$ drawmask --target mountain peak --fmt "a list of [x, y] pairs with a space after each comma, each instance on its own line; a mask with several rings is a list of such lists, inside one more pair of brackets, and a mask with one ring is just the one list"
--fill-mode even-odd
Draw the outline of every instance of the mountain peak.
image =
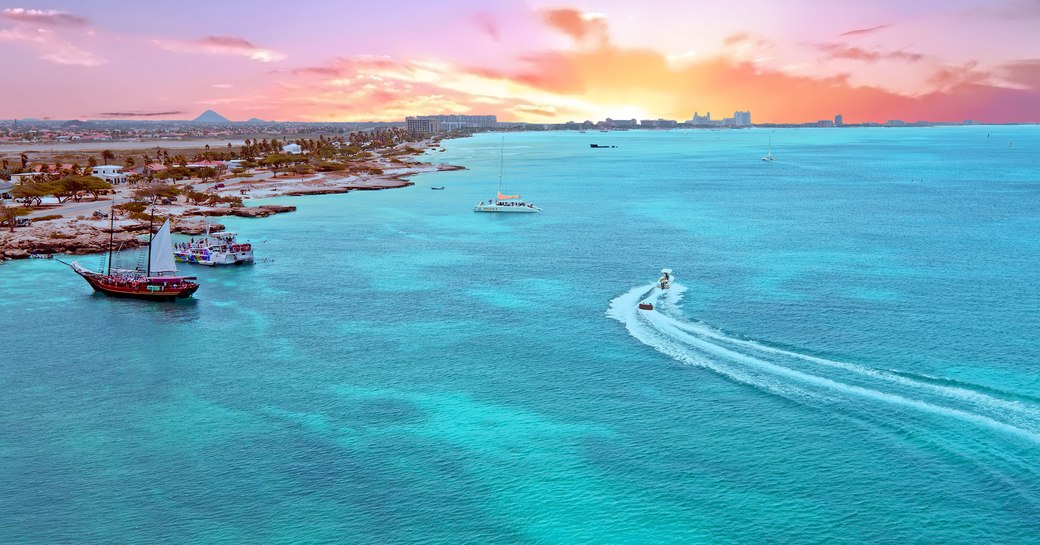
[[207, 123], [229, 123], [230, 121], [223, 116], [212, 110], [207, 110], [193, 120], [194, 122]]

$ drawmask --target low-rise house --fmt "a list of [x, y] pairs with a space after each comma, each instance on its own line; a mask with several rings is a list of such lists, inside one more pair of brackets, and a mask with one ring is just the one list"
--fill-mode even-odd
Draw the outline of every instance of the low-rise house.
[[152, 176], [158, 173], [167, 170], [169, 168], [161, 163], [150, 163], [143, 166], [142, 174], [146, 176]]
[[293, 155], [299, 155], [303, 153], [300, 145], [295, 143], [291, 143], [284, 146], [282, 148], [283, 153]]
[[92, 175], [112, 184], [125, 183], [127, 180], [127, 175], [123, 170], [123, 166], [113, 165], [99, 165], [92, 168]]
[[16, 185], [32, 181], [33, 177], [37, 176], [39, 174], [33, 170], [32, 172], [28, 172], [11, 174], [11, 183]]

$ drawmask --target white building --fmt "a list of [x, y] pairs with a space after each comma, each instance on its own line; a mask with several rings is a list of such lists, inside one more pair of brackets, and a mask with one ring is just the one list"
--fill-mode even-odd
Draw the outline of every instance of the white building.
[[127, 175], [123, 170], [123, 166], [111, 165], [100, 165], [92, 168], [92, 175], [112, 184], [125, 183], [127, 180]]
[[24, 173], [16, 173], [10, 175], [11, 179], [10, 180], [12, 184], [17, 185], [28, 182], [31, 182], [33, 177], [39, 173], [33, 172], [26, 172]]
[[295, 155], [299, 155], [303, 153], [300, 145], [295, 143], [291, 143], [283, 146], [281, 151], [286, 154]]

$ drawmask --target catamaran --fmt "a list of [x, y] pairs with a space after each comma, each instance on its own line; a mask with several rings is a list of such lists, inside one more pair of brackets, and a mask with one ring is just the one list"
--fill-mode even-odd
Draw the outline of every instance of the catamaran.
[[207, 235], [203, 239], [179, 243], [174, 245], [174, 257], [176, 261], [181, 262], [211, 266], [222, 265], [232, 265], [253, 263], [254, 259], [251, 244], [237, 242], [236, 234], [231, 232], [219, 232], [210, 234], [207, 226]]
[[771, 136], [769, 139], [769, 144], [768, 151], [767, 155], [762, 158], [762, 161], [775, 161], [776, 159], [771, 150]]
[[504, 138], [503, 140], [503, 150], [500, 156], [500, 170], [498, 178], [498, 185], [497, 198], [484, 201], [475, 206], [474, 211], [479, 212], [523, 213], [533, 213], [542, 212], [541, 208], [531, 203], [527, 203], [521, 199], [521, 195], [506, 195], [502, 193], [502, 175], [504, 163]]
[[70, 267], [86, 281], [96, 291], [115, 297], [133, 298], [157, 301], [172, 301], [178, 298], [188, 298], [200, 287], [194, 276], [178, 276], [173, 253], [172, 239], [168, 218], [154, 235], [150, 233], [145, 270], [121, 271], [112, 269], [113, 258], [112, 251], [114, 227], [114, 218], [112, 220], [106, 273], [92, 271], [82, 266], [76, 261], [69, 263], [62, 262]]

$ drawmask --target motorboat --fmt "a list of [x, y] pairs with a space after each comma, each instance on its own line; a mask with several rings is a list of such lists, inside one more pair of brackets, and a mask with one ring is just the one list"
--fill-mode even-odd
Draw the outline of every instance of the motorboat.
[[201, 239], [175, 244], [174, 255], [176, 261], [207, 266], [249, 264], [254, 262], [252, 246], [248, 243], [238, 243], [236, 233], [222, 231], [210, 234]]
[[658, 285], [662, 290], [670, 288], [674, 280], [671, 269], [661, 269], [662, 276], [658, 280]]

